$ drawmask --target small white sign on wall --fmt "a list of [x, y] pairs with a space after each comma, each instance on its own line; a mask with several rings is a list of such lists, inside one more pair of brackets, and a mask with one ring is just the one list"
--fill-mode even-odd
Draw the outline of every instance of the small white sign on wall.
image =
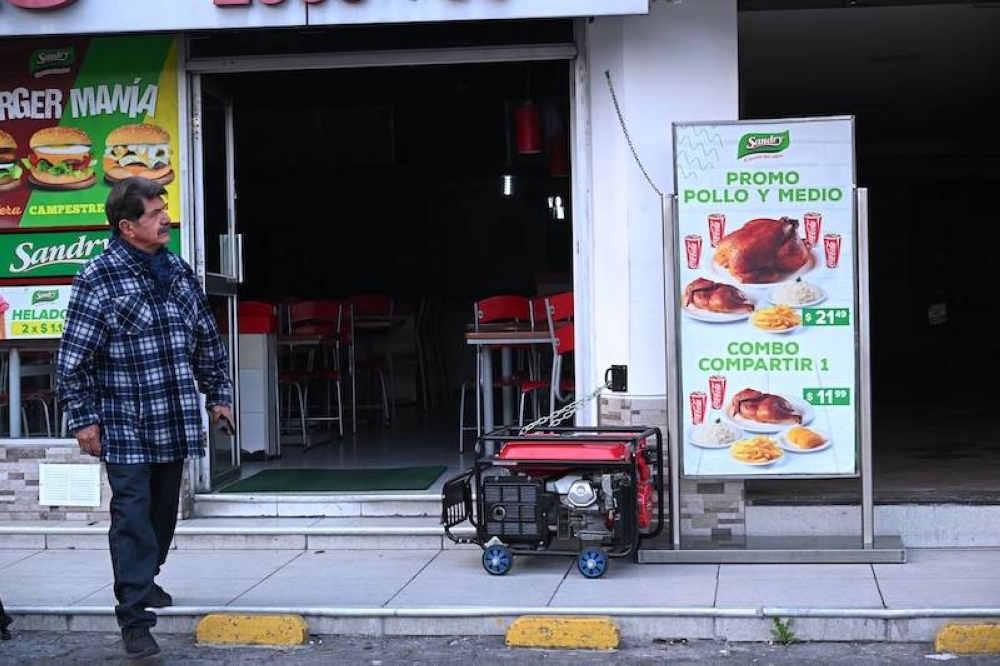
[[46, 506], [85, 506], [96, 507], [101, 504], [100, 464], [51, 464], [41, 463], [39, 467], [39, 504]]

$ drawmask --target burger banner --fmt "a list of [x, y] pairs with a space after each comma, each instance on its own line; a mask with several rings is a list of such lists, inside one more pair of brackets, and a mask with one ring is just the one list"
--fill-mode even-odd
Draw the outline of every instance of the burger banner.
[[[177, 39], [170, 35], [138, 35], [95, 38], [78, 37], [20, 40], [0, 45], [0, 281], [16, 280], [22, 284], [36, 276], [71, 278], [83, 261], [67, 260], [67, 255], [88, 247], [87, 258], [104, 248], [109, 232], [103, 203], [115, 181], [134, 175], [164, 183], [173, 210], [180, 210], [180, 185], [174, 166], [178, 152], [179, 127]], [[62, 246], [52, 234], [57, 228], [67, 242]], [[180, 246], [177, 233], [170, 242], [176, 251]]]

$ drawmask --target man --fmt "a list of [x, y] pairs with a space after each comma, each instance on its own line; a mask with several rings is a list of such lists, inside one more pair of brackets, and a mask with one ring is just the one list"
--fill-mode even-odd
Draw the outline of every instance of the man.
[[12, 636], [8, 629], [9, 625], [13, 623], [13, 619], [6, 613], [1, 600], [0, 601], [0, 640], [9, 640]]
[[150, 631], [157, 617], [149, 608], [172, 605], [172, 598], [153, 581], [165, 561], [175, 529], [184, 459], [204, 455], [200, 391], [213, 421], [232, 426], [233, 385], [228, 373], [228, 357], [207, 299], [192, 269], [183, 259], [166, 248], [171, 233], [162, 184], [134, 176], [118, 182], [107, 198], [106, 209], [112, 236], [108, 248], [85, 265], [74, 278], [58, 356], [58, 393], [60, 406], [82, 451], [102, 458], [111, 489], [109, 543], [114, 575], [115, 608], [128, 658], [145, 658], [159, 653], [159, 648]]

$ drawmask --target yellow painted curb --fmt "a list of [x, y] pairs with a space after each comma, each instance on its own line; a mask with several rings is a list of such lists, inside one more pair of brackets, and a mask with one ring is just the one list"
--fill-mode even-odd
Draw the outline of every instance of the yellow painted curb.
[[308, 625], [300, 615], [250, 615], [228, 614], [210, 614], [201, 619], [197, 625], [195, 635], [198, 644], [277, 645], [296, 645], [303, 644], [307, 641], [309, 633]]
[[938, 629], [935, 639], [935, 651], [959, 654], [1000, 654], [1000, 624], [946, 624]]
[[601, 649], [606, 650], [618, 648], [620, 640], [620, 630], [610, 617], [600, 616], [522, 616], [513, 621], [506, 633], [505, 644], [509, 647], [551, 648], [578, 649]]

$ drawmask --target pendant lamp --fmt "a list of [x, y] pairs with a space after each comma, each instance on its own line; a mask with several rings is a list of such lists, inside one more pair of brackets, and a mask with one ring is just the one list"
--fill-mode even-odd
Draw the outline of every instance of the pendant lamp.
[[515, 109], [516, 141], [518, 155], [537, 154], [541, 152], [540, 112], [538, 105], [529, 100], [527, 100], [517, 105]]

